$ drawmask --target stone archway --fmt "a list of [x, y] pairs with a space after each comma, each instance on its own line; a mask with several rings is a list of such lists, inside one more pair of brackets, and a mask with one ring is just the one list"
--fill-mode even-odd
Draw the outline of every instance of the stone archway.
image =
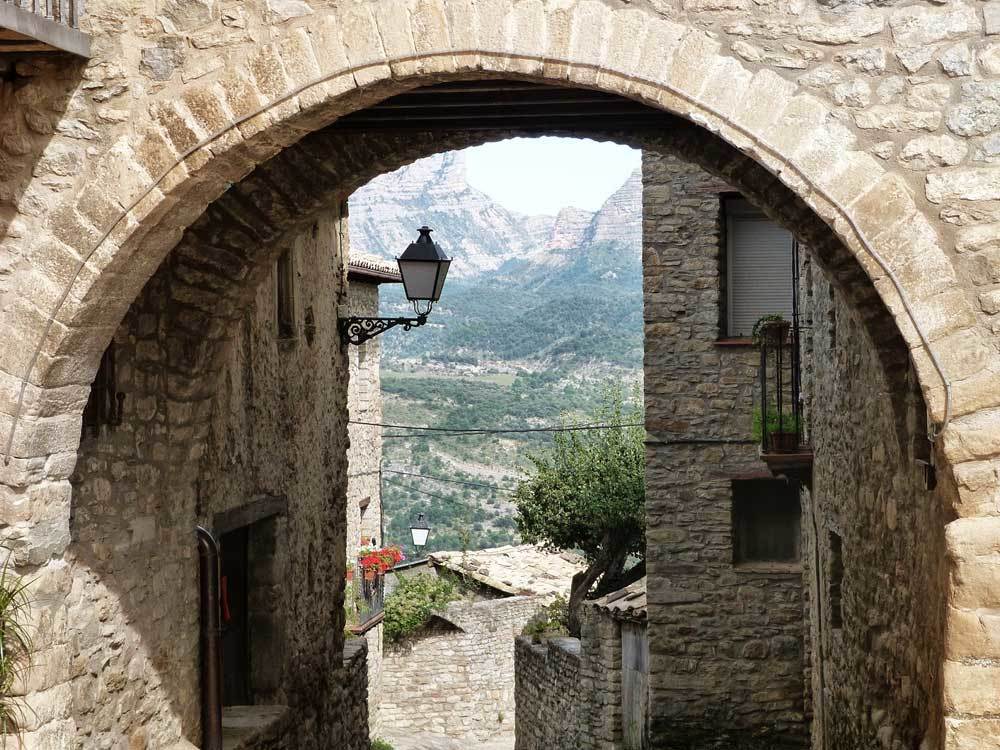
[[[953, 631], [978, 620], [977, 610], [992, 607], [996, 580], [989, 562], [996, 523], [990, 516], [997, 483], [995, 456], [1000, 452], [995, 362], [935, 226], [902, 177], [885, 169], [859, 146], [858, 134], [837, 122], [827, 104], [765, 68], [755, 71], [722, 51], [720, 43], [702, 31], [647, 12], [588, 2], [556, 8], [534, 3], [425, 2], [409, 16], [363, 4], [323, 11], [309, 28], [280, 32], [270, 44], [249, 49], [244, 60], [226, 67], [210, 84], [191, 86], [180, 100], [153, 99], [148, 114], [132, 125], [141, 136], [121, 135], [87, 171], [72, 193], [44, 220], [25, 220], [23, 229], [33, 236], [33, 268], [18, 277], [2, 331], [8, 344], [0, 355], [3, 389], [0, 429], [11, 441], [2, 476], [12, 498], [38, 508], [17, 528], [34, 565], [58, 557], [67, 540], [70, 494], [67, 478], [75, 461], [80, 411], [102, 350], [133, 300], [183, 234], [209, 204], [265, 160], [346, 113], [392, 93], [431, 81], [476, 76], [514, 76], [596, 88], [635, 99], [694, 122], [769, 171], [831, 228], [865, 273], [910, 348], [934, 423], [952, 417], [939, 456], [954, 472], [961, 498], [949, 530], [950, 553], [955, 557]], [[994, 678], [995, 639], [968, 636], [955, 641], [945, 668], [947, 701], [956, 737], [989, 731], [991, 708], [964, 687], [973, 680]], [[954, 385], [947, 399], [941, 376]]]

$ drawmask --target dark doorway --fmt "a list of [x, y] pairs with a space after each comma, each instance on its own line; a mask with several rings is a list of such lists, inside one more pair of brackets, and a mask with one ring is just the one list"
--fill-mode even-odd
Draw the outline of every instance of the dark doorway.
[[252, 702], [250, 686], [250, 641], [248, 608], [249, 574], [249, 560], [248, 551], [249, 527], [242, 527], [221, 536], [221, 607], [223, 675], [223, 706], [248, 705]]

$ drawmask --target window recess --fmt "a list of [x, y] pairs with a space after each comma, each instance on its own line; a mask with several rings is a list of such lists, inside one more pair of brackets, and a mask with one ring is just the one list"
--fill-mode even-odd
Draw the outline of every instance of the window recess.
[[725, 337], [732, 338], [750, 337], [756, 322], [766, 315], [779, 314], [791, 322], [794, 313], [793, 296], [794, 277], [793, 236], [742, 198], [724, 198], [723, 203], [726, 236], [725, 261], [726, 304]]

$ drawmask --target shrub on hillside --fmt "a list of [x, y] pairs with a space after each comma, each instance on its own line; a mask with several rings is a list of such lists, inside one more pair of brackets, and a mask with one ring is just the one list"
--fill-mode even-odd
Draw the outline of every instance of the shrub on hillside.
[[384, 637], [390, 641], [398, 641], [422, 627], [430, 618], [434, 612], [442, 610], [447, 604], [460, 598], [460, 594], [454, 582], [446, 578], [432, 576], [425, 574], [419, 574], [411, 577], [399, 577], [396, 589], [386, 598], [384, 608]]

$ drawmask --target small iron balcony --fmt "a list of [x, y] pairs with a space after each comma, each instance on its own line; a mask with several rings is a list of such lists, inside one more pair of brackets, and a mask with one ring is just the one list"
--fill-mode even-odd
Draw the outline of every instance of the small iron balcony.
[[78, 29], [83, 15], [83, 0], [0, 0], [0, 55], [15, 53], [41, 53], [66, 52], [85, 58], [90, 58], [90, 37]]
[[797, 323], [778, 319], [764, 323], [760, 329], [759, 406], [754, 410], [755, 432], [759, 432], [761, 457], [775, 476], [787, 476], [809, 485], [813, 460], [813, 451], [806, 439], [806, 430], [800, 397], [801, 391], [800, 332]]

